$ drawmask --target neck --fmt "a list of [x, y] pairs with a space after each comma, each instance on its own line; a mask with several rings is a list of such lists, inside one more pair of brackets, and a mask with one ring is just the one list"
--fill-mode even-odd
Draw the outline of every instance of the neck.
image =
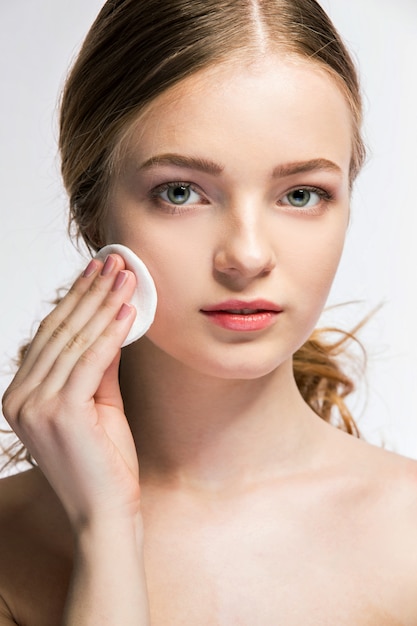
[[129, 347], [123, 351], [120, 379], [126, 412], [137, 447], [142, 481], [190, 488], [214, 490], [249, 485], [311, 464], [317, 438], [318, 418], [304, 402], [295, 384], [291, 361], [286, 362], [268, 375], [252, 380], [227, 380], [208, 377], [188, 369], [147, 342]]

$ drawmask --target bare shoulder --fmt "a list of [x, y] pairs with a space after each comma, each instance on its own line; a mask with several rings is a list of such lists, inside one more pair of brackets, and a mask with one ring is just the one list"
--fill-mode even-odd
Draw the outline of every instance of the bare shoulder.
[[[24, 528], [28, 526], [29, 519], [33, 518], [38, 500], [42, 491], [42, 484], [39, 473], [34, 467], [33, 469], [0, 479], [0, 544], [1, 556], [5, 557], [5, 547], [11, 543], [14, 536]], [[5, 563], [2, 557], [0, 564]]]
[[41, 518], [43, 517], [43, 522], [47, 522], [49, 509], [50, 517], [57, 513], [57, 503], [52, 491], [42, 474], [36, 467], [28, 470], [0, 479], [0, 540], [3, 545], [5, 536], [9, 539], [20, 530], [34, 529], [34, 533], [42, 530]]
[[363, 522], [361, 531], [366, 538], [367, 544], [377, 563], [383, 564], [387, 572], [391, 567], [392, 585], [401, 583], [404, 593], [408, 589], [411, 600], [410, 609], [414, 614], [415, 623], [417, 623], [417, 460], [413, 459], [343, 434], [339, 432], [337, 436], [340, 441], [340, 448], [336, 447], [336, 452], [340, 459], [339, 463], [340, 475], [345, 476], [346, 483], [352, 485], [352, 501], [348, 501], [352, 509]]
[[[68, 523], [65, 515], [49, 485], [39, 470], [35, 468], [0, 480], [0, 620], [5, 615], [12, 616], [16, 623], [37, 623], [33, 616], [37, 612], [36, 608], [43, 602], [53, 610], [60, 610], [64, 599], [71, 567], [72, 542]], [[53, 588], [56, 600], [56, 609], [51, 601], [51, 588]]]
[[[397, 453], [369, 443], [363, 440], [341, 434], [346, 448], [348, 462], [354, 475], [361, 476], [369, 485], [374, 487], [386, 503], [402, 505], [412, 513], [413, 503], [417, 506], [417, 460], [406, 457]], [[389, 498], [388, 502], [384, 498]]]
[[31, 469], [14, 474], [0, 479], [0, 521], [3, 521], [8, 514], [21, 508], [22, 505], [26, 506], [31, 500], [35, 490], [38, 491], [40, 483], [40, 474], [36, 467]]
[[32, 470], [21, 474], [17, 474], [0, 480], [0, 623], [16, 623], [13, 621], [12, 597], [7, 583], [14, 569], [14, 563], [21, 559], [19, 548], [16, 552], [16, 544], [21, 543], [17, 537], [22, 531], [22, 521], [31, 519], [31, 500], [36, 498], [36, 488], [34, 491], [34, 474]]
[[332, 462], [336, 475], [343, 476], [346, 483], [358, 486], [358, 493], [368, 501], [379, 514], [384, 510], [384, 519], [389, 518], [396, 519], [397, 523], [410, 521], [417, 535], [417, 460], [409, 458], [345, 434], [332, 428], [329, 439], [332, 452]]
[[410, 547], [415, 547], [410, 555], [414, 560], [416, 568], [416, 583], [417, 581], [417, 460], [402, 456], [397, 453], [378, 448], [372, 447], [372, 458], [369, 470], [375, 472], [375, 480], [379, 486], [380, 504], [396, 523], [403, 528], [404, 534], [402, 540], [410, 540]]
[[323, 455], [320, 460], [324, 469], [323, 496], [319, 500], [319, 513], [326, 524], [325, 540], [319, 547], [324, 554], [328, 545], [337, 547], [338, 558], [343, 564], [344, 571], [349, 573], [342, 586], [355, 582], [355, 594], [365, 594], [367, 610], [373, 615], [378, 614], [372, 624], [392, 624], [413, 625], [417, 623], [417, 461], [355, 438], [328, 426], [326, 431], [322, 431], [323, 441]]

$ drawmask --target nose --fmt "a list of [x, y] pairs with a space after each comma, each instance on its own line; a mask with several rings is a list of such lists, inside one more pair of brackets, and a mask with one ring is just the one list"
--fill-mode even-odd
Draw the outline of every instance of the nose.
[[231, 278], [250, 279], [263, 276], [269, 274], [276, 265], [275, 251], [272, 242], [271, 232], [262, 215], [256, 207], [252, 206], [245, 209], [232, 211], [222, 224], [222, 232], [219, 243], [215, 251], [214, 260], [214, 268], [216, 272]]

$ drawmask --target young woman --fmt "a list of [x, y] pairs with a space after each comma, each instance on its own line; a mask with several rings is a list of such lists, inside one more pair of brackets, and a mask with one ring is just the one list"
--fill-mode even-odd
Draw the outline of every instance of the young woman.
[[[417, 621], [417, 463], [373, 447], [350, 435], [356, 430], [342, 402], [347, 380], [313, 330], [326, 300], [343, 247], [349, 216], [350, 190], [365, 156], [360, 134], [361, 106], [355, 69], [336, 31], [315, 0], [207, 0], [203, 1], [108, 0], [93, 25], [69, 77], [62, 100], [60, 138], [63, 176], [75, 225], [93, 252], [110, 243], [124, 243], [145, 261], [156, 283], [158, 302], [155, 320], [145, 336], [120, 351], [136, 314], [129, 302], [137, 284], [121, 255], [111, 254], [103, 261], [95, 258], [40, 327], [3, 399], [4, 415], [36, 462], [35, 468], [2, 481], [0, 492], [0, 625], [235, 626], [415, 625]], [[339, 429], [329, 424], [339, 407], [342, 417]]]

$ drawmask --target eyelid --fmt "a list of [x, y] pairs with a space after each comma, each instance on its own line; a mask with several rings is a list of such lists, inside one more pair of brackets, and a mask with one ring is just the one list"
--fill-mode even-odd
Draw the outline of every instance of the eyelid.
[[333, 195], [330, 191], [318, 186], [313, 185], [309, 185], [303, 184], [305, 185], [296, 185], [291, 188], [284, 193], [281, 197], [284, 197], [295, 191], [299, 190], [303, 190], [316, 193], [321, 197], [324, 197], [329, 199], [333, 199]]
[[[159, 208], [173, 214], [177, 214], [189, 212], [202, 204], [204, 205], [211, 204], [206, 195], [197, 184], [187, 181], [177, 181], [171, 180], [157, 185], [150, 190], [149, 195], [155, 204], [159, 204]], [[280, 196], [277, 203], [284, 211], [309, 214], [312, 215], [322, 213], [335, 198], [334, 192], [314, 185], [302, 184], [293, 186]], [[182, 186], [187, 187], [195, 193], [200, 196], [200, 201], [188, 204], [176, 204], [161, 197], [161, 194], [169, 189]], [[320, 199], [317, 203], [311, 206], [299, 207], [283, 201], [288, 195], [297, 190], [304, 190], [318, 195]]]
[[[199, 204], [208, 204], [209, 202], [205, 195], [197, 185], [188, 181], [168, 181], [158, 185], [151, 189], [150, 196], [153, 201], [160, 204], [160, 208], [164, 209], [168, 212], [173, 213], [182, 213], [189, 212]], [[171, 203], [161, 197], [161, 194], [171, 188], [180, 187], [187, 187], [196, 194], [200, 196], [200, 203], [180, 204]]]
[[151, 190], [152, 195], [157, 195], [164, 191], [165, 191], [171, 188], [182, 187], [187, 187], [199, 195], [204, 196], [203, 192], [201, 190], [198, 186], [193, 183], [186, 181], [168, 181], [168, 182], [160, 184], [155, 187]]
[[[283, 209], [286, 210], [309, 214], [322, 213], [334, 199], [334, 195], [331, 191], [312, 185], [295, 185], [280, 197], [278, 202], [281, 207], [289, 207], [289, 209]], [[281, 201], [293, 192], [300, 190], [315, 193], [319, 196], [320, 200], [314, 206], [298, 207], [289, 203], [284, 203]]]

